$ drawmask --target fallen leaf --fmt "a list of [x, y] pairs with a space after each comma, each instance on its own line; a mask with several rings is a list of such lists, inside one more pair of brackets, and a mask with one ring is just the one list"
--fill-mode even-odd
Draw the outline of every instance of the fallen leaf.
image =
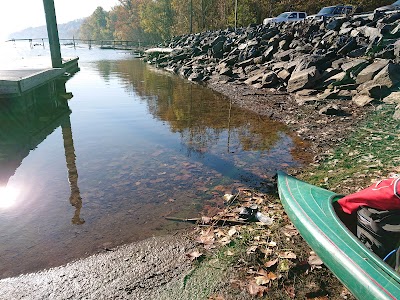
[[190, 259], [192, 261], [203, 255], [204, 254], [198, 251], [199, 250], [195, 250], [191, 252], [186, 254]]
[[268, 283], [269, 283], [270, 280], [269, 279], [267, 276], [258, 276], [254, 278], [257, 285], [264, 285]]
[[226, 202], [230, 202], [235, 196], [231, 194], [225, 194], [223, 197], [223, 198]]
[[254, 281], [250, 281], [248, 285], [247, 284], [247, 289], [250, 295], [256, 295], [260, 297], [263, 296], [264, 292], [268, 290], [268, 288], [264, 286], [259, 285]]
[[228, 235], [232, 237], [233, 235], [237, 233], [236, 227], [234, 226], [230, 228], [228, 232]]
[[211, 227], [209, 230], [205, 231], [201, 231], [200, 236], [196, 238], [196, 241], [201, 244], [203, 244], [206, 249], [207, 249], [211, 248], [215, 241], [214, 234], [211, 230]]
[[251, 246], [248, 248], [247, 249], [246, 253], [249, 254], [254, 253], [258, 247], [259, 246]]
[[269, 272], [268, 274], [268, 278], [271, 280], [276, 280], [278, 278], [276, 274], [272, 272]]
[[211, 218], [206, 216], [202, 216], [201, 218], [202, 224], [210, 224], [211, 220]]
[[218, 239], [218, 243], [222, 245], [226, 245], [230, 243], [231, 241], [232, 240], [228, 237], [226, 236], [224, 237], [219, 240]]
[[308, 259], [308, 263], [311, 267], [316, 268], [320, 267], [323, 263], [321, 259], [315, 254], [311, 254], [309, 258]]
[[218, 237], [226, 236], [225, 232], [224, 231], [220, 229], [216, 229], [215, 231], [214, 229], [215, 236]]
[[268, 268], [274, 265], [278, 262], [278, 259], [273, 259], [275, 260], [271, 260], [265, 263], [264, 262], [264, 266]]
[[268, 274], [268, 272], [262, 268], [258, 269], [255, 273], [262, 276], [267, 276]]
[[223, 296], [219, 295], [212, 295], [212, 297], [211, 295], [209, 299], [208, 297], [208, 300], [225, 300], [225, 298]]
[[290, 251], [284, 251], [286, 252], [279, 253], [279, 258], [294, 259], [296, 259], [297, 255], [296, 257], [296, 254]]
[[260, 250], [259, 248], [260, 252], [264, 254], [264, 257], [266, 257], [270, 256], [273, 252], [273, 250], [268, 248], [260, 248]]
[[285, 290], [289, 297], [293, 299], [295, 298], [296, 294], [295, 295], [295, 290], [293, 286], [287, 286], [289, 287], [284, 287]]
[[290, 237], [298, 235], [299, 233], [296, 228], [291, 224], [287, 224], [289, 225], [284, 226], [282, 229], [283, 234], [288, 237]]

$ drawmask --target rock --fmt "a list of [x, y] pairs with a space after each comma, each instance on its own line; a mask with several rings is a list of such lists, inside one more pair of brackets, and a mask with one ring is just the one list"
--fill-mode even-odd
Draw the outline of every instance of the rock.
[[254, 64], [262, 64], [265, 60], [264, 56], [262, 54], [261, 56], [255, 57], [253, 60]]
[[280, 70], [277, 74], [277, 76], [285, 82], [287, 82], [291, 74], [288, 70], [284, 69]]
[[326, 29], [331, 30], [337, 31], [341, 28], [342, 24], [347, 20], [344, 18], [334, 18], [326, 25]]
[[319, 110], [319, 114], [322, 115], [322, 114], [329, 115], [343, 116], [347, 116], [350, 115], [350, 114], [343, 110], [339, 108], [339, 106], [335, 104], [328, 104]]
[[396, 91], [398, 92], [393, 92], [381, 100], [383, 101], [383, 102], [391, 104], [400, 104], [400, 91]]
[[389, 63], [389, 60], [383, 59], [376, 59], [373, 63], [369, 65], [365, 68], [357, 75], [356, 79], [356, 83], [361, 84], [367, 81], [372, 80], [373, 77]]
[[252, 85], [260, 81], [264, 75], [264, 73], [260, 72], [262, 73], [259, 73], [251, 77], [244, 81], [244, 83], [248, 85]]
[[305, 89], [303, 90], [297, 91], [294, 96], [294, 98], [297, 104], [299, 105], [303, 105], [309, 102], [315, 102], [320, 101], [317, 96], [318, 91], [317, 90]]
[[238, 63], [237, 66], [240, 67], [246, 67], [252, 65], [253, 65], [254, 61], [254, 59], [252, 58], [245, 60]]
[[226, 64], [231, 66], [235, 64], [236, 63], [238, 59], [237, 55], [231, 55], [222, 60], [220, 61], [225, 63], [226, 63]]
[[367, 50], [367, 46], [363, 46], [359, 47], [351, 51], [347, 54], [347, 56], [355, 58], [364, 56], [365, 55]]
[[369, 39], [369, 41], [373, 41], [378, 38], [382, 38], [381, 30], [375, 27], [363, 26], [356, 29], [361, 33], [361, 34]]
[[351, 78], [348, 76], [346, 72], [340, 72], [326, 79], [321, 85], [322, 86], [330, 86], [330, 85], [334, 86], [338, 86], [350, 83], [352, 82]]
[[357, 106], [362, 107], [375, 100], [371, 97], [367, 94], [356, 94], [352, 99], [352, 100]]
[[395, 109], [395, 113], [393, 115], [393, 119], [398, 120], [400, 120], [400, 105], [398, 105]]
[[351, 72], [349, 71], [354, 70], [363, 69], [368, 63], [369, 62], [365, 59], [351, 59], [341, 65], [341, 69], [346, 72]]
[[353, 60], [349, 58], [340, 58], [338, 59], [337, 59], [331, 62], [331, 65], [333, 69], [337, 69], [341, 68], [342, 65], [351, 61]]
[[383, 85], [390, 89], [393, 88], [399, 84], [400, 80], [400, 65], [392, 63], [388, 63], [373, 79], [373, 84], [378, 85]]
[[322, 100], [333, 99], [337, 99], [338, 97], [339, 90], [335, 90], [327, 89], [322, 93], [318, 94], [318, 99]]
[[357, 42], [355, 38], [351, 37], [343, 47], [339, 49], [337, 53], [341, 55], [344, 55], [350, 52], [356, 48], [357, 46]]
[[284, 50], [288, 50], [289, 48], [289, 44], [290, 46], [291, 41], [284, 39], [285, 40], [281, 40], [278, 44], [279, 49]]
[[193, 72], [188, 78], [188, 80], [193, 81], [201, 81], [203, 79], [204, 75], [200, 72]]
[[290, 49], [288, 50], [275, 53], [274, 58], [279, 61], [289, 61], [291, 58], [293, 54], [295, 54], [296, 51], [294, 49]]
[[395, 61], [398, 63], [400, 63], [400, 40], [397, 40], [394, 44], [394, 51]]
[[231, 76], [232, 74], [232, 69], [230, 67], [226, 66], [226, 67], [221, 68], [219, 73], [220, 75], [224, 75]]
[[319, 79], [320, 75], [320, 74], [315, 66], [306, 69], [298, 72], [294, 72], [289, 79], [287, 88], [288, 92], [293, 92], [302, 89], [312, 87], [315, 81]]
[[264, 74], [261, 81], [263, 87], [274, 87], [278, 81], [278, 78], [276, 74], [272, 71], [269, 72]]

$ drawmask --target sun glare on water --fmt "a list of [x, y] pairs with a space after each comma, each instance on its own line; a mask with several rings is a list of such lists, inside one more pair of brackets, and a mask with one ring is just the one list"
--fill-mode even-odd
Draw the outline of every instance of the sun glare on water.
[[3, 209], [8, 208], [14, 205], [15, 204], [19, 193], [17, 189], [11, 187], [5, 186], [7, 187], [0, 187], [0, 209]]

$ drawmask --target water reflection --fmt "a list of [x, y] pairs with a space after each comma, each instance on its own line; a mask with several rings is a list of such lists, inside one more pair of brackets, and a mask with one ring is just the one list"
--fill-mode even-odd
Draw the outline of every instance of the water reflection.
[[[170, 128], [171, 132], [180, 134], [182, 146], [186, 149], [187, 156], [202, 157], [213, 161], [216, 167], [226, 164], [232, 155], [228, 154], [240, 153], [245, 151], [266, 152], [276, 147], [278, 142], [282, 140], [282, 134], [287, 133], [287, 129], [283, 124], [273, 121], [250, 112], [244, 113], [242, 109], [235, 107], [224, 97], [208, 89], [181, 79], [162, 71], [143, 67], [143, 63], [137, 60], [132, 61], [108, 62], [104, 61], [98, 62], [97, 67], [104, 78], [108, 78], [112, 72], [122, 79], [126, 90], [131, 93], [139, 95], [141, 100], [146, 102], [149, 113], [159, 120], [166, 122]], [[219, 163], [214, 155], [212, 156], [213, 148], [220, 144], [223, 139], [225, 144], [226, 153], [219, 157]]]
[[19, 189], [7, 184], [10, 178], [21, 164], [23, 159], [28, 156], [29, 152], [34, 149], [48, 137], [57, 127], [61, 126], [63, 135], [66, 164], [68, 171], [68, 179], [70, 184], [71, 194], [69, 200], [71, 205], [75, 207], [75, 212], [71, 222], [74, 224], [83, 224], [84, 220], [80, 216], [80, 212], [82, 205], [82, 199], [80, 195], [78, 184], [78, 174], [75, 162], [75, 152], [73, 142], [70, 118], [70, 111], [67, 100], [71, 98], [72, 94], [66, 92], [64, 80], [57, 80], [41, 86], [20, 96], [16, 97], [7, 96], [0, 98], [0, 208], [9, 208], [15, 204], [20, 193]]
[[76, 159], [71, 127], [71, 123], [69, 117], [61, 124], [63, 137], [65, 154], [68, 172], [68, 178], [70, 186], [71, 193], [69, 199], [71, 205], [75, 207], [75, 211], [74, 215], [72, 219], [72, 223], [78, 225], [84, 224], [86, 222], [80, 217], [80, 213], [82, 206], [82, 200], [79, 189], [78, 184], [78, 173], [76, 165]]

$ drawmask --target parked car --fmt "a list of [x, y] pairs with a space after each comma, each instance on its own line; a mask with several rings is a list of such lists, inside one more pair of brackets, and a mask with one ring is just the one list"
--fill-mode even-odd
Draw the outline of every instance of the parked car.
[[343, 15], [348, 15], [353, 13], [353, 6], [349, 5], [336, 5], [334, 6], [324, 7], [315, 15], [311, 15], [306, 18], [309, 19], [319, 19], [326, 18]]
[[269, 23], [270, 23], [290, 22], [304, 20], [307, 16], [308, 15], [304, 12], [285, 12], [273, 18], [267, 18], [263, 20], [263, 24], [265, 25]]
[[377, 12], [382, 12], [393, 11], [400, 10], [400, 0], [397, 1], [389, 5], [377, 8], [373, 11], [376, 13]]

